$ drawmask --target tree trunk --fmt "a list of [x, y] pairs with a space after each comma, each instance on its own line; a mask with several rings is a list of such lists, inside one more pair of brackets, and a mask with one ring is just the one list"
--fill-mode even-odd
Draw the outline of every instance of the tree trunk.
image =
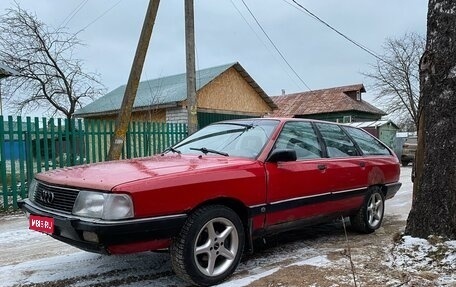
[[406, 234], [418, 237], [426, 238], [430, 235], [437, 235], [456, 240], [456, 82], [456, 0], [430, 0], [428, 9], [427, 40], [426, 49], [420, 64], [420, 74], [421, 98], [419, 106], [420, 115], [418, 137], [418, 147], [415, 164], [416, 173], [414, 184], [412, 208], [407, 221]]

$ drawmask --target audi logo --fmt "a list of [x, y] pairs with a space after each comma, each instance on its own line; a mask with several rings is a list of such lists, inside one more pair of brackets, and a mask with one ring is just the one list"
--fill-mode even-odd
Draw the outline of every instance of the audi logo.
[[51, 204], [54, 200], [55, 196], [53, 192], [46, 190], [42, 190], [40, 197], [40, 200], [46, 203]]

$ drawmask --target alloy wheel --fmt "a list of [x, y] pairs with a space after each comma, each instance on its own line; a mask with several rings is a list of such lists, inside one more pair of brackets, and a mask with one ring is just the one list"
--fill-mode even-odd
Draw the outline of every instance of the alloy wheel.
[[370, 226], [374, 227], [378, 225], [381, 221], [383, 216], [384, 209], [382, 196], [378, 193], [373, 193], [371, 196], [367, 205], [367, 219]]
[[194, 257], [197, 267], [204, 275], [212, 277], [217, 276], [223, 273], [231, 267], [234, 261], [239, 248], [239, 241], [238, 232], [234, 224], [229, 220], [222, 217], [218, 217], [209, 221], [202, 227], [197, 236], [194, 248]]

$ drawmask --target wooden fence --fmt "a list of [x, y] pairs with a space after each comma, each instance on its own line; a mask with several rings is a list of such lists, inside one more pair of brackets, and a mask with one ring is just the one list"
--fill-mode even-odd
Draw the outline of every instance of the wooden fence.
[[[104, 161], [108, 152], [112, 135], [114, 131], [114, 121], [73, 119], [35, 118], [26, 117], [25, 121], [20, 117], [6, 117], [0, 116], [0, 181], [2, 187], [0, 191], [0, 208], [7, 209], [11, 207], [16, 208], [18, 199], [27, 197], [27, 184], [33, 177], [35, 173], [64, 167]], [[173, 124], [146, 122], [132, 122], [129, 126], [122, 154], [122, 159], [149, 156], [156, 154], [183, 139], [187, 134], [187, 126], [183, 124]]]

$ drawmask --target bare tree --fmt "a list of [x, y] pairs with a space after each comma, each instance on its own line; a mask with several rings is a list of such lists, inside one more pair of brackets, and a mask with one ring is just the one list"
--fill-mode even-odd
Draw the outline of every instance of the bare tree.
[[415, 33], [408, 33], [398, 39], [388, 38], [383, 47], [385, 54], [381, 56], [382, 60], [378, 60], [376, 64], [372, 65], [372, 71], [362, 74], [374, 80], [374, 88], [379, 92], [376, 101], [382, 104], [387, 113], [395, 117], [399, 124], [413, 121], [416, 128], [418, 124], [419, 81], [419, 62], [424, 49], [425, 44], [424, 37]]
[[415, 164], [416, 168], [416, 175], [414, 185], [412, 208], [407, 221], [406, 233], [413, 236], [425, 238], [431, 235], [437, 235], [456, 240], [456, 118], [455, 114], [456, 106], [456, 33], [456, 2], [452, 0], [430, 0], [428, 13], [426, 50], [420, 61], [420, 71], [421, 97], [419, 105], [419, 116], [418, 145]]
[[49, 115], [61, 114], [70, 119], [76, 109], [88, 100], [92, 100], [102, 93], [103, 89], [97, 74], [88, 73], [83, 70], [83, 62], [74, 56], [75, 50], [82, 45], [75, 34], [70, 34], [60, 29], [52, 29], [42, 22], [34, 15], [22, 9], [16, 4], [15, 8], [6, 10], [6, 14], [2, 15], [0, 19], [0, 61], [19, 72], [18, 76], [8, 78], [4, 93], [6, 105], [14, 111], [20, 114], [35, 110], [42, 110]]

